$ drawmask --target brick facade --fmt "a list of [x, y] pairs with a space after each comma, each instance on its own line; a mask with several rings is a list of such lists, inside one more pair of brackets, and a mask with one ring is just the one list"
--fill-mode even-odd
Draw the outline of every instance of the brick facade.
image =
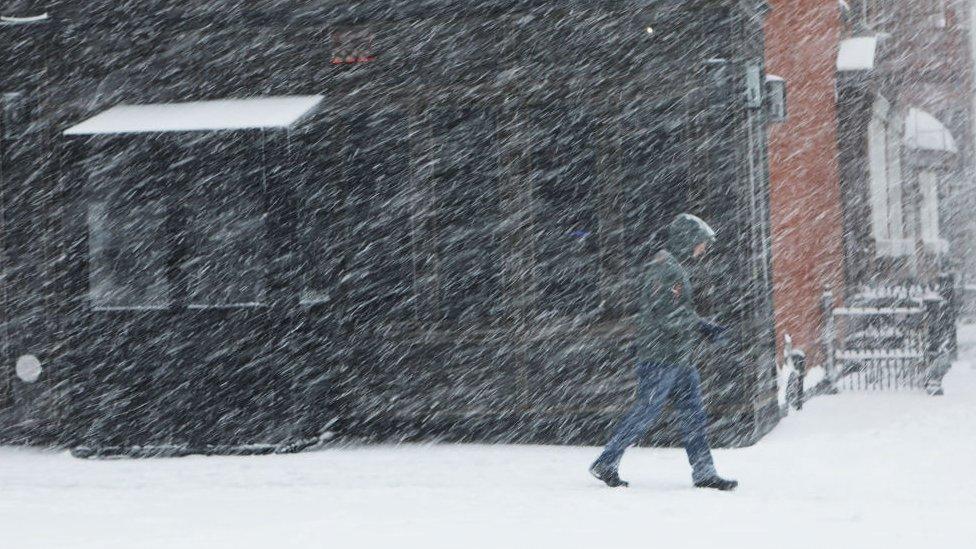
[[[854, 3], [847, 27], [848, 35], [880, 35], [877, 67], [865, 74], [847, 77], [841, 84], [842, 149], [850, 151], [850, 158], [845, 160], [844, 188], [848, 196], [847, 250], [848, 280], [851, 285], [873, 280], [902, 279], [926, 280], [941, 271], [960, 271], [970, 262], [970, 231], [963, 220], [971, 189], [973, 159], [972, 140], [972, 57], [969, 43], [968, 0], [903, 0], [880, 7], [866, 19], [858, 1]], [[876, 244], [862, 221], [870, 201], [870, 173], [867, 132], [872, 104], [882, 98], [890, 107], [893, 121], [901, 125], [912, 110], [920, 110], [931, 115], [950, 131], [958, 151], [934, 158], [902, 146], [902, 198], [905, 238], [915, 243], [913, 252], [901, 257], [886, 257], [875, 252]], [[936, 171], [939, 179], [940, 236], [948, 242], [947, 253], [934, 251], [921, 240], [921, 194], [917, 178], [921, 171]]]
[[787, 79], [789, 117], [784, 123], [772, 126], [770, 133], [771, 211], [773, 234], [774, 299], [778, 341], [781, 346], [786, 333], [791, 335], [795, 345], [811, 353], [811, 364], [819, 362], [818, 344], [822, 315], [821, 297], [825, 289], [839, 290], [843, 283], [841, 203], [837, 156], [837, 132], [835, 88], [837, 47], [842, 31], [841, 15], [837, 3], [818, 0], [775, 0], [766, 25], [767, 41], [767, 71]]
[[[822, 290], [833, 289], [839, 301], [865, 283], [909, 279], [926, 280], [945, 270], [958, 272], [972, 264], [971, 227], [964, 212], [972, 197], [973, 161], [973, 66], [969, 16], [973, 4], [968, 0], [905, 0], [885, 2], [806, 0], [772, 1], [773, 10], [766, 24], [768, 70], [787, 79], [789, 90], [789, 120], [770, 129], [770, 161], [773, 235], [774, 295], [779, 344], [787, 333], [818, 362]], [[869, 128], [880, 112], [884, 112], [890, 177], [899, 182], [894, 202], [898, 204], [896, 233], [880, 243], [874, 223], [877, 196], [872, 195], [872, 173]], [[959, 150], [949, 153], [919, 152], [904, 144], [906, 118], [913, 109], [929, 113], [949, 130]], [[923, 171], [938, 173], [939, 236], [948, 242], [948, 253], [937, 250], [922, 238], [923, 209], [919, 178]], [[842, 40], [863, 37], [877, 38], [874, 64], [862, 70], [838, 70], [838, 56]]]

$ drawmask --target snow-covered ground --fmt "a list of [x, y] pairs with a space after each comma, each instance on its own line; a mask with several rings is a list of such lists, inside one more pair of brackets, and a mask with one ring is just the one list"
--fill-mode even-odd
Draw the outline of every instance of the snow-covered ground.
[[631, 489], [606, 489], [585, 473], [596, 448], [481, 446], [418, 446], [335, 449], [290, 456], [121, 461], [81, 461], [62, 453], [0, 448], [0, 548], [51, 548], [452, 547], [751, 547], [803, 548], [810, 547], [973, 547], [976, 529], [976, 329], [964, 332], [965, 354], [946, 379], [946, 397], [930, 398], [921, 393], [851, 394], [817, 398], [801, 413], [793, 414], [755, 448], [716, 451], [719, 470], [742, 481], [741, 489], [732, 494], [693, 490], [682, 450], [635, 449], [626, 456], [621, 475], [632, 482]]

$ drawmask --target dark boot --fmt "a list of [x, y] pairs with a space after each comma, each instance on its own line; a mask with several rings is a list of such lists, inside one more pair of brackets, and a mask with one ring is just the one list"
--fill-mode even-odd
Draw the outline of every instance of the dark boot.
[[607, 464], [597, 461], [588, 469], [592, 476], [603, 482], [610, 487], [627, 487], [630, 485], [621, 479], [616, 468]]
[[732, 491], [738, 486], [738, 482], [735, 480], [724, 479], [716, 475], [709, 478], [694, 482], [695, 487], [702, 488], [709, 488], [724, 491]]

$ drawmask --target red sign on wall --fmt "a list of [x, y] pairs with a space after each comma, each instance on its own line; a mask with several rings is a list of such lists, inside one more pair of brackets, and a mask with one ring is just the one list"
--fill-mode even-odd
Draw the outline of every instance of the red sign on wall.
[[374, 33], [367, 29], [339, 31], [332, 33], [332, 57], [331, 62], [336, 65], [372, 62], [376, 59], [373, 48], [374, 40]]

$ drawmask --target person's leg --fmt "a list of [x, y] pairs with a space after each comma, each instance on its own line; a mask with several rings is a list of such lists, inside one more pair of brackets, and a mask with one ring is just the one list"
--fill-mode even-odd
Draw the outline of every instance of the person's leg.
[[621, 421], [602, 454], [596, 462], [616, 469], [626, 449], [640, 440], [660, 413], [674, 383], [676, 368], [659, 364], [638, 367], [638, 388], [636, 401], [631, 410]]
[[693, 480], [697, 483], [717, 476], [710, 450], [707, 434], [707, 417], [702, 398], [700, 386], [700, 376], [695, 368], [689, 366], [681, 368], [674, 383], [673, 398], [674, 406], [679, 418], [679, 425], [683, 438], [688, 458], [693, 470]]

